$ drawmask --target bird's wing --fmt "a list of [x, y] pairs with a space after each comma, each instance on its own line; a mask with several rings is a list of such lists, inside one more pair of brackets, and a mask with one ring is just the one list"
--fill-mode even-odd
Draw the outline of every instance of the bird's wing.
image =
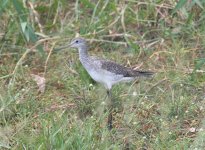
[[104, 60], [100, 61], [101, 63], [101, 68], [108, 71], [119, 75], [123, 75], [125, 77], [132, 77], [130, 73], [131, 73], [131, 69], [129, 68], [127, 68], [123, 66], [112, 61]]
[[155, 73], [148, 71], [144, 71], [134, 70], [130, 68], [128, 68], [119, 64], [118, 64], [113, 61], [103, 59], [95, 57], [92, 57], [93, 61], [93, 63], [98, 63], [98, 66], [102, 66], [100, 67], [105, 70], [119, 75], [123, 75], [125, 77], [150, 77]]

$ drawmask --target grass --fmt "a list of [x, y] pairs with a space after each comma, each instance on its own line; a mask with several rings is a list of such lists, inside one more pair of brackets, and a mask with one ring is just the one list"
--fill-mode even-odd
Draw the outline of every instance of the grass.
[[[4, 0], [0, 6], [1, 17], [0, 24], [0, 111], [0, 149], [104, 149], [203, 149], [205, 145], [204, 138], [205, 125], [204, 120], [204, 85], [205, 81], [204, 68], [205, 49], [204, 40], [204, 1], [193, 1], [189, 4], [181, 0], [174, 3], [170, 0], [154, 1], [116, 1], [86, 0], [69, 2], [65, 0], [35, 1], [24, 4], [19, 1], [15, 2]], [[146, 70], [153, 70], [157, 74], [151, 79], [116, 85], [113, 89], [113, 95], [115, 102], [114, 129], [111, 133], [106, 129], [107, 115], [106, 89], [92, 80], [80, 64], [76, 50], [69, 49], [57, 52], [53, 49], [69, 42], [77, 33], [88, 39], [90, 46], [90, 54], [113, 60], [126, 66]], [[39, 87], [31, 74], [38, 75], [46, 80], [45, 85], [45, 91], [40, 92]]]

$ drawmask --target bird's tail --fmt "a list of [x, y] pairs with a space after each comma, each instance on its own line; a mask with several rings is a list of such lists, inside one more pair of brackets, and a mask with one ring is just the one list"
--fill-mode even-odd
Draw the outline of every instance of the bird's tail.
[[136, 76], [145, 77], [153, 77], [154, 73], [155, 72], [147, 71], [136, 71]]

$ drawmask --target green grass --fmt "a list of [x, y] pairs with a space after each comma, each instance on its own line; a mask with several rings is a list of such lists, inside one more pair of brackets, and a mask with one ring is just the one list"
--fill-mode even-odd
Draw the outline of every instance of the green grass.
[[[3, 0], [0, 4], [0, 14], [2, 18], [0, 22], [0, 120], [0, 149], [66, 149], [138, 149], [201, 149], [205, 148], [204, 135], [205, 126], [204, 119], [205, 112], [204, 107], [204, 88], [205, 78], [204, 69], [205, 47], [204, 43], [205, 25], [205, 4], [202, 0], [194, 1], [190, 4], [182, 0], [176, 1], [176, 5], [172, 0], [150, 1], [118, 1], [86, 0], [69, 2], [65, 0], [35, 1], [25, 4], [20, 1], [11, 1]], [[113, 60], [126, 66], [146, 70], [153, 70], [156, 74], [153, 79], [140, 80], [139, 82], [118, 84], [113, 89], [113, 98], [115, 103], [114, 114], [114, 129], [110, 133], [106, 127], [107, 117], [107, 106], [106, 89], [92, 80], [81, 65], [78, 59], [78, 54], [76, 50], [67, 49], [63, 51], [55, 52], [54, 49], [69, 42], [77, 33], [90, 40], [90, 54]], [[31, 73], [46, 78], [46, 89], [42, 94]], [[35, 14], [37, 18], [31, 16]]]

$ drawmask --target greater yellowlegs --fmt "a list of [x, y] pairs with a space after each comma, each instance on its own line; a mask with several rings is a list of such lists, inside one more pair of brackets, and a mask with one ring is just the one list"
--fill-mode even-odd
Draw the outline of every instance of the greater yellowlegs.
[[[100, 83], [104, 85], [107, 91], [108, 98], [110, 99], [110, 105], [108, 119], [108, 129], [111, 130], [112, 128], [112, 111], [113, 105], [112, 107], [111, 89], [113, 85], [123, 81], [126, 82], [134, 80], [141, 77], [149, 77], [153, 75], [153, 72], [145, 71], [140, 71], [134, 70], [130, 68], [125, 67], [112, 61], [107, 60], [91, 56], [89, 56], [87, 50], [88, 50], [88, 46], [86, 40], [82, 38], [78, 37], [78, 38], [73, 39], [69, 45], [69, 46], [73, 48], [77, 48], [79, 52], [79, 58], [81, 63], [88, 73], [95, 81]], [[68, 45], [64, 47], [63, 48], [69, 47], [68, 46]]]

